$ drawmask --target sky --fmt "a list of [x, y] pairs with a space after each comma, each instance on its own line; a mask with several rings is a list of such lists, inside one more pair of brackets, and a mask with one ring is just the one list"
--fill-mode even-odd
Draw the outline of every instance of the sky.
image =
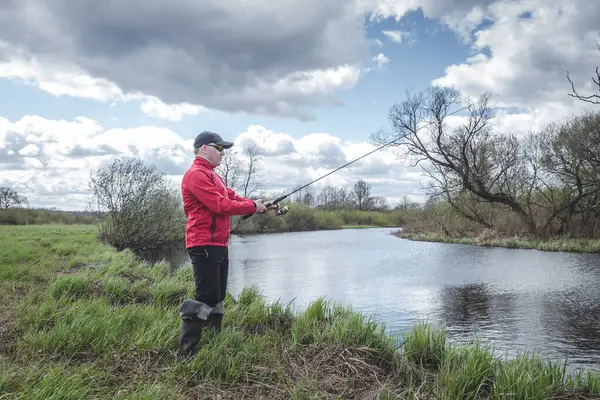
[[[275, 2], [260, 0], [201, 1], [193, 0], [132, 0], [125, 2], [11, 0], [0, 2], [0, 185], [16, 189], [34, 207], [82, 210], [89, 195], [89, 175], [110, 164], [115, 157], [138, 157], [159, 167], [177, 184], [194, 159], [192, 145], [195, 135], [208, 129], [235, 143], [237, 151], [254, 142], [263, 150], [260, 162], [265, 189], [279, 191], [302, 185], [374, 149], [368, 136], [379, 128], [389, 128], [389, 107], [406, 99], [407, 88], [415, 93], [436, 85], [453, 87], [470, 96], [491, 92], [498, 110], [497, 129], [521, 135], [595, 106], [568, 97], [571, 89], [566, 73], [585, 95], [594, 90], [591, 79], [600, 63], [600, 1], [513, 0], [282, 0]], [[326, 184], [349, 187], [362, 178], [372, 185], [371, 195], [387, 197], [392, 204], [406, 196], [419, 202], [425, 199], [421, 169], [407, 164], [390, 151], [382, 150], [314, 184], [317, 192]]]

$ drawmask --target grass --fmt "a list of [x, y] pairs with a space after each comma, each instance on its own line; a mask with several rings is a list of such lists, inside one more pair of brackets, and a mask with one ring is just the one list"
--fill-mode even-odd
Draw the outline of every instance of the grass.
[[594, 239], [557, 238], [546, 240], [518, 238], [488, 237], [481, 235], [474, 237], [448, 236], [441, 233], [432, 233], [434, 232], [421, 233], [397, 231], [394, 235], [409, 240], [444, 243], [463, 244], [474, 245], [488, 247], [496, 247], [522, 249], [533, 249], [542, 251], [584, 253], [596, 253], [600, 252], [600, 240]]
[[537, 356], [523, 355], [513, 360], [500, 360], [487, 348], [478, 343], [460, 347], [447, 344], [444, 328], [421, 323], [398, 339], [387, 334], [384, 325], [352, 310], [321, 298], [314, 301], [302, 312], [294, 312], [291, 304], [265, 301], [255, 287], [248, 287], [236, 298], [227, 294], [223, 332], [217, 335], [210, 331], [202, 337], [200, 353], [192, 359], [182, 360], [176, 355], [179, 325], [178, 308], [182, 300], [193, 293], [192, 272], [188, 267], [173, 272], [166, 263], [151, 264], [140, 261], [129, 251], [118, 252], [96, 241], [94, 228], [90, 226], [28, 226], [24, 227], [0, 227], [0, 242], [4, 244], [0, 253], [2, 308], [0, 314], [0, 399], [88, 399], [105, 398], [124, 399], [253, 398], [276, 399], [395, 399], [418, 398], [462, 399], [491, 398], [495, 399], [591, 398], [600, 392], [600, 376], [588, 372], [568, 377], [563, 365], [547, 363]]

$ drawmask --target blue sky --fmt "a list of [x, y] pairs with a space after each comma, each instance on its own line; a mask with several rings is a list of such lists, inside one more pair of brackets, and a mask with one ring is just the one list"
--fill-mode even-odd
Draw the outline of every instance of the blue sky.
[[[189, 13], [209, 14], [225, 3], [188, 3], [172, 13], [173, 21], [162, 21], [160, 11], [169, 2], [156, 0], [157, 20], [127, 23], [127, 17], [136, 15], [135, 4], [119, 10], [121, 20], [110, 20], [112, 14], [103, 10], [70, 10], [80, 17], [59, 23], [67, 15], [54, 5], [35, 17], [49, 19], [42, 24], [29, 12], [41, 6], [41, 0], [27, 0], [28, 7], [13, 5], [0, 6], [6, 19], [0, 34], [0, 163], [4, 171], [0, 185], [11, 185], [28, 195], [34, 205], [80, 208], [90, 171], [120, 155], [132, 155], [172, 166], [171, 174], [177, 179], [191, 162], [189, 143], [201, 130], [213, 130], [240, 144], [267, 140], [274, 149], [281, 142], [293, 142], [294, 156], [303, 160], [302, 169], [272, 151], [262, 158], [266, 187], [277, 191], [327, 173], [315, 152], [338, 151], [348, 161], [370, 150], [369, 135], [380, 127], [389, 127], [387, 116], [391, 105], [404, 99], [407, 87], [418, 93], [436, 82], [473, 95], [492, 90], [502, 108], [498, 121], [502, 128], [522, 133], [585, 108], [565, 94], [571, 89], [564, 75], [567, 69], [584, 89], [600, 58], [594, 40], [600, 40], [597, 24], [600, 6], [579, 0], [569, 5], [556, 1], [528, 0], [411, 1], [371, 0], [368, 10], [381, 12], [382, 19], [367, 20], [341, 0], [311, 5], [323, 9], [314, 13], [298, 1], [286, 0], [276, 9], [260, 8], [248, 19], [228, 8], [221, 9], [223, 28], [213, 24], [191, 35], [202, 23], [184, 26]], [[400, 164], [392, 154], [375, 154], [361, 165], [324, 183], [346, 186], [362, 176], [372, 181], [375, 193], [396, 201], [404, 196], [423, 200], [418, 170]], [[293, 74], [321, 70], [346, 66], [353, 72], [343, 77], [321, 78], [328, 94], [340, 102], [339, 106], [318, 104], [319, 93], [299, 90]], [[163, 102], [159, 109], [182, 102], [208, 108], [195, 114], [169, 119], [141, 107], [152, 99]], [[106, 143], [115, 151], [104, 156], [72, 157], [66, 151], [75, 144], [91, 151]], [[409, 34], [398, 44], [383, 32], [396, 31]], [[266, 33], [255, 30], [265, 24], [261, 17], [278, 24]], [[315, 116], [314, 121], [303, 121], [294, 114], [301, 109]], [[273, 73], [288, 77], [277, 87], [268, 82]], [[113, 40], [117, 32], [127, 32], [137, 40]], [[287, 13], [294, 16], [284, 23], [270, 15]], [[373, 60], [380, 53], [389, 61], [378, 68]], [[118, 91], [139, 97], [127, 100], [111, 95]], [[66, 41], [62, 26], [69, 26], [72, 37]], [[257, 106], [270, 108], [268, 112], [252, 113]], [[284, 40], [273, 40], [276, 31], [286, 35]], [[99, 30], [96, 26], [112, 26], [112, 32]], [[30, 36], [19, 35], [20, 28], [29, 29]], [[219, 65], [227, 65], [227, 72], [220, 73]], [[346, 87], [339, 86], [335, 79], [343, 79]], [[51, 48], [58, 49], [56, 55], [46, 52]], [[360, 69], [357, 81], [350, 77]], [[241, 108], [247, 112], [229, 112]]]

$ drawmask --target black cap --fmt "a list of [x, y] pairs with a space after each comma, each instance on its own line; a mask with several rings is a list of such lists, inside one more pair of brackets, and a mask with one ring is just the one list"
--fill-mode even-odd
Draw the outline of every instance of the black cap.
[[227, 149], [231, 148], [234, 144], [232, 142], [224, 141], [221, 136], [214, 132], [204, 131], [199, 134], [195, 139], [194, 144], [194, 148], [197, 148], [203, 145], [214, 143], [222, 146]]

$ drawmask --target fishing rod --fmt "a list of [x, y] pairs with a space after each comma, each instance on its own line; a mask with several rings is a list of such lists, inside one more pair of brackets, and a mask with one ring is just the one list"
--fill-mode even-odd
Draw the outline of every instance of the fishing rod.
[[[391, 141], [386, 143], [379, 147], [349, 162], [322, 176], [287, 194], [283, 195], [272, 201], [267, 203], [262, 203], [268, 208], [277, 204], [288, 197], [324, 178], [346, 167], [363, 158], [388, 146], [396, 142], [402, 138], [402, 136]], [[432, 121], [416, 129], [415, 133], [416, 132], [425, 127], [435, 123], [435, 121]], [[455, 114], [459, 112], [468, 108], [469, 107], [464, 107], [447, 115], [448, 116]], [[242, 220], [246, 220], [255, 214], [247, 214], [242, 217]], [[282, 215], [288, 211], [286, 210], [280, 211], [279, 213], [279, 209], [277, 214]]]

